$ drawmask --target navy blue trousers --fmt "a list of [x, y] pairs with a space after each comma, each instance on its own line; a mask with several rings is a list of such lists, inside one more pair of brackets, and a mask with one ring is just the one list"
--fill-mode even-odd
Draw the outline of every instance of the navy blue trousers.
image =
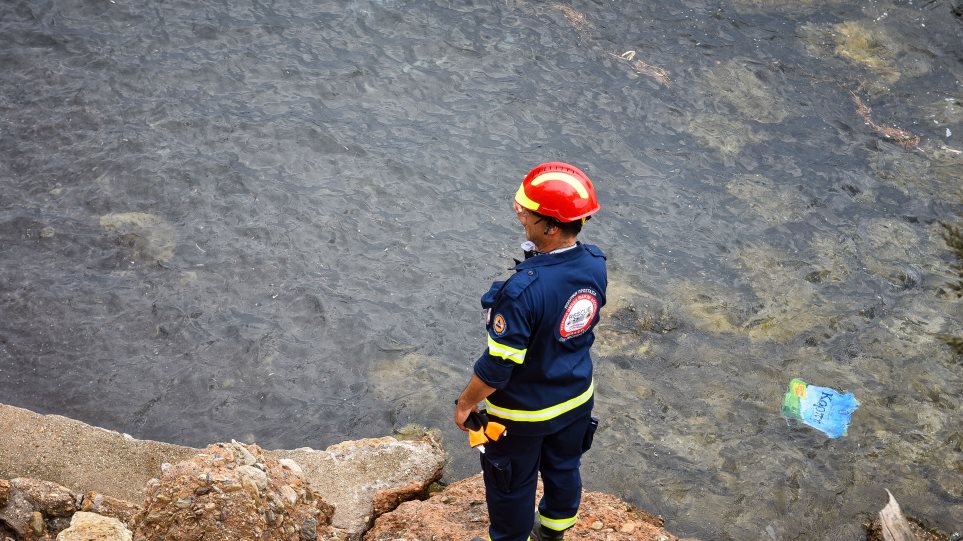
[[587, 414], [557, 432], [542, 436], [527, 436], [509, 433], [498, 441], [486, 444], [486, 452], [480, 456], [486, 489], [486, 497], [490, 519], [489, 537], [491, 541], [527, 541], [534, 525], [535, 498], [538, 474], [541, 473], [545, 493], [537, 506], [541, 524], [555, 530], [564, 530], [574, 525], [580, 501], [582, 485], [579, 468], [582, 454], [591, 445], [590, 416]]

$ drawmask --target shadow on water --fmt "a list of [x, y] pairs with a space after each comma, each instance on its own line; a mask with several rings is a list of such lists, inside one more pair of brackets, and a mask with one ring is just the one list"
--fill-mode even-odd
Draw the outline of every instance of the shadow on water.
[[[449, 480], [478, 471], [477, 458], [450, 423], [450, 407], [484, 344], [478, 298], [492, 280], [506, 275], [520, 237], [508, 200], [523, 173], [540, 160], [569, 159], [587, 171], [600, 188], [603, 211], [583, 235], [607, 251], [612, 284], [596, 347], [597, 409], [604, 421], [584, 467], [587, 487], [614, 493], [665, 516], [672, 531], [705, 539], [862, 539], [862, 523], [883, 506], [888, 487], [908, 512], [948, 532], [963, 523], [963, 454], [958, 399], [963, 392], [960, 362], [937, 337], [963, 328], [963, 304], [945, 292], [951, 260], [938, 225], [963, 211], [963, 121], [960, 5], [951, 1], [744, 0], [644, 3], [473, 1], [61, 3], [48, 0], [13, 0], [0, 10], [0, 401], [76, 418], [141, 437], [198, 445], [236, 437], [270, 447], [325, 446], [345, 439], [382, 435], [411, 423], [440, 427], [451, 452]], [[847, 436], [835, 441], [779, 417], [782, 394], [792, 377], [855, 393], [861, 404]]]

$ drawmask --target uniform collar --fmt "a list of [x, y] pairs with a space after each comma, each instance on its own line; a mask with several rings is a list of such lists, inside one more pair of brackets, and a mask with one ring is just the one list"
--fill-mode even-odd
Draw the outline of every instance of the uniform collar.
[[517, 264], [514, 268], [517, 270], [521, 270], [556, 264], [573, 259], [583, 252], [584, 248], [581, 242], [577, 240], [576, 246], [559, 252], [542, 253], [527, 259]]

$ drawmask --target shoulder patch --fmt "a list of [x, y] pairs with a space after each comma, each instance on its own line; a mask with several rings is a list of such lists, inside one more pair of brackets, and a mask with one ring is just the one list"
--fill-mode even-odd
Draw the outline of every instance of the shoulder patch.
[[538, 275], [537, 269], [522, 270], [513, 275], [507, 282], [502, 290], [504, 294], [511, 298], [516, 298], [537, 279]]
[[578, 290], [570, 297], [565, 306], [559, 327], [559, 334], [562, 342], [588, 332], [591, 328], [599, 308], [598, 294], [595, 290], [587, 288]]
[[504, 317], [501, 313], [497, 313], [494, 317], [492, 325], [492, 329], [496, 336], [500, 336], [504, 335], [507, 329], [507, 325]]

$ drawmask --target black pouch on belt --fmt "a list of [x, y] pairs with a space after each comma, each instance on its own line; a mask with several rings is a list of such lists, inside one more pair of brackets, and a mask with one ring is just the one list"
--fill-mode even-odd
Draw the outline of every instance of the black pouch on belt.
[[584, 436], [582, 444], [582, 451], [583, 453], [589, 450], [592, 446], [594, 438], [595, 433], [597, 429], [599, 422], [598, 417], [591, 417]]

